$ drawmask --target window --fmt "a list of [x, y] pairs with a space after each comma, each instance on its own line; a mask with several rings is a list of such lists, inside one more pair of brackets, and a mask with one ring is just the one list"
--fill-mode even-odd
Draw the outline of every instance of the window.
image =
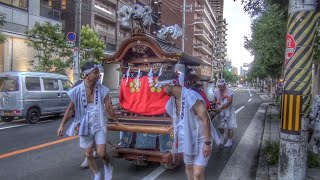
[[18, 78], [17, 76], [12, 76], [14, 77], [1, 77], [0, 80], [0, 92], [6, 92], [19, 91], [19, 87]]
[[28, 0], [0, 0], [0, 3], [2, 3], [15, 7], [26, 10], [28, 10]]
[[66, 80], [62, 80], [62, 82], [63, 90], [68, 91], [71, 89], [72, 89], [72, 83], [70, 81]]
[[26, 85], [26, 89], [29, 91], [41, 91], [40, 80], [40, 78], [38, 77], [26, 77], [25, 81]]
[[43, 80], [44, 90], [49, 91], [57, 91], [59, 90], [59, 86], [58, 81], [57, 79], [46, 79], [44, 78]]

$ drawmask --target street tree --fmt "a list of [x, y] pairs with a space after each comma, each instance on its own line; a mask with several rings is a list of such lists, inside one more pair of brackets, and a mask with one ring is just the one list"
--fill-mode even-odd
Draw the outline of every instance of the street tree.
[[6, 17], [4, 13], [0, 13], [0, 44], [3, 44], [6, 40], [6, 38], [4, 34], [2, 33], [1, 32], [2, 27], [5, 23], [5, 19]]
[[66, 44], [65, 35], [57, 30], [61, 29], [60, 25], [49, 23], [51, 22], [46, 22], [42, 24], [36, 22], [33, 28], [27, 31], [28, 41], [26, 42], [28, 46], [33, 48], [36, 52], [34, 58], [29, 61], [30, 65], [33, 66], [33, 71], [48, 72], [53, 72], [62, 74], [66, 74], [66, 69], [70, 68], [70, 64], [72, 63], [72, 51]]
[[[270, 78], [277, 78], [281, 77], [285, 48], [285, 41], [287, 18], [287, 10], [283, 9], [283, 6], [279, 4], [269, 4], [263, 12], [261, 12], [259, 16], [255, 17], [252, 23], [251, 27], [252, 33], [250, 38], [245, 37], [244, 47], [251, 52], [251, 54], [255, 56], [254, 61], [257, 61], [256, 65], [260, 67], [250, 69], [257, 72], [251, 74], [255, 76], [262, 78], [261, 76], [265, 76], [265, 72]], [[258, 73], [261, 69], [263, 73]]]
[[237, 81], [238, 79], [237, 75], [234, 75], [233, 72], [230, 71], [226, 69], [223, 71], [223, 76], [225, 80], [229, 83], [233, 83]]
[[102, 58], [104, 57], [104, 53], [103, 53], [106, 47], [105, 43], [101, 40], [97, 32], [96, 32], [92, 29], [91, 29], [89, 25], [85, 25], [87, 26], [83, 26], [81, 30], [81, 46], [80, 50], [81, 56], [80, 65], [88, 61], [94, 61], [98, 63], [101, 62]]

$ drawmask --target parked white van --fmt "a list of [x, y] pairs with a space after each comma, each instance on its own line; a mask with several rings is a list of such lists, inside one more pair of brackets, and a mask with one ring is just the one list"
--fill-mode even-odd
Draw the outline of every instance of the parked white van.
[[67, 76], [52, 73], [36, 72], [4, 72], [0, 74], [0, 116], [3, 121], [12, 121], [16, 117], [20, 117], [25, 118], [29, 123], [33, 124], [39, 121], [40, 116], [47, 115], [58, 115], [65, 112], [69, 104], [70, 100], [66, 92], [72, 88], [72, 83], [68, 80]]

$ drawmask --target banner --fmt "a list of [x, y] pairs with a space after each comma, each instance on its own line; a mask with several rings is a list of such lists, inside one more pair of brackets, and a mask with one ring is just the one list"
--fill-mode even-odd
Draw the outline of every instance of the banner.
[[131, 112], [143, 115], [158, 115], [166, 113], [165, 106], [170, 97], [165, 93], [163, 88], [158, 88], [154, 87], [156, 83], [156, 78], [152, 78], [155, 80], [149, 84], [148, 80], [148, 76], [144, 76], [140, 78], [138, 82], [136, 78], [129, 78], [127, 83], [126, 77], [121, 80], [119, 99], [119, 101], [122, 107], [123, 108]]

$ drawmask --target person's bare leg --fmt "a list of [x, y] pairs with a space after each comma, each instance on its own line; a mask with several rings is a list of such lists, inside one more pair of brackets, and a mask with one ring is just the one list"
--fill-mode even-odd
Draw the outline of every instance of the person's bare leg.
[[92, 146], [88, 148], [86, 148], [85, 152], [88, 162], [90, 168], [94, 174], [97, 174], [98, 173], [97, 166], [95, 160], [93, 156], [93, 153], [94, 147]]
[[234, 133], [233, 129], [228, 129], [228, 139], [231, 139], [232, 141]]
[[205, 180], [205, 166], [194, 165], [193, 170], [194, 180]]
[[194, 180], [193, 167], [193, 165], [189, 165], [185, 164], [185, 171], [188, 178], [188, 180]]
[[105, 165], [108, 165], [110, 160], [109, 157], [106, 152], [106, 144], [98, 144], [100, 145], [96, 145], [97, 152], [99, 157], [103, 162]]

